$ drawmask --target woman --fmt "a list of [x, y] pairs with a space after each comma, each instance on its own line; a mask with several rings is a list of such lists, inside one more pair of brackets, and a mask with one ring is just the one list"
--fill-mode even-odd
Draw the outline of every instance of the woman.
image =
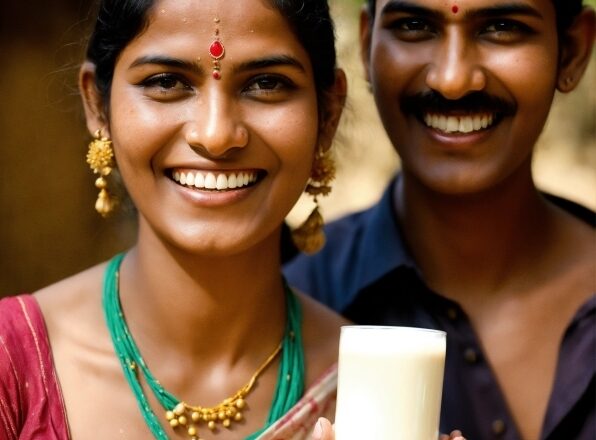
[[333, 30], [326, 1], [203, 0], [199, 2], [104, 0], [79, 78], [88, 129], [95, 136], [87, 160], [99, 176], [96, 185], [100, 191], [96, 208], [104, 215], [112, 209], [108, 176], [115, 165], [138, 212], [139, 235], [135, 246], [122, 255], [33, 294], [6, 299], [0, 305], [0, 439], [164, 438], [217, 439], [260, 438], [305, 438], [319, 415], [332, 416], [338, 336], [342, 319], [285, 286], [280, 270], [280, 233], [283, 220], [313, 174], [311, 193], [325, 193], [331, 176], [324, 156], [331, 144], [345, 96], [344, 73], [335, 69]]

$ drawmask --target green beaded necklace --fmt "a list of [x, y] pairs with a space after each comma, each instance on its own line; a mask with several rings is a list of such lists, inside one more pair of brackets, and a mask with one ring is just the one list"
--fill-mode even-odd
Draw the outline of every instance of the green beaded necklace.
[[[258, 375], [279, 352], [279, 349], [274, 352], [253, 377], [234, 397], [226, 399], [217, 407], [224, 407], [225, 411], [215, 415], [201, 413], [201, 407], [192, 407], [186, 404], [164, 389], [151, 373], [129, 331], [121, 306], [119, 296], [119, 270], [124, 254], [119, 254], [109, 262], [105, 273], [102, 300], [105, 317], [115, 350], [122, 366], [125, 377], [133, 392], [144, 419], [155, 438], [161, 440], [167, 440], [168, 437], [155, 413], [151, 409], [139, 381], [139, 371], [168, 416], [164, 421], [172, 426], [186, 429], [191, 440], [200, 440], [197, 427], [199, 423], [206, 423], [212, 430], [214, 421], [208, 417], [217, 417], [219, 421], [229, 420], [225, 427], [230, 425], [230, 418], [239, 420], [236, 410], [243, 407], [243, 395], [236, 397], [244, 390], [250, 390]], [[287, 321], [283, 339], [281, 343], [281, 357], [275, 394], [265, 426], [258, 431], [248, 436], [246, 440], [254, 440], [273, 423], [290, 410], [302, 396], [304, 391], [304, 355], [301, 332], [301, 309], [294, 292], [286, 285]], [[193, 410], [189, 418], [185, 415], [189, 408]]]

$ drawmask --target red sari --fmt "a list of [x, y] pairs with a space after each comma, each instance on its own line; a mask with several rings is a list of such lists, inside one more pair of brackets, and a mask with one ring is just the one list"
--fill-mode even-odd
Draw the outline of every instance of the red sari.
[[[0, 300], [0, 440], [69, 440], [70, 436], [64, 403], [53, 362], [52, 353], [44, 320], [37, 302], [31, 294]], [[309, 439], [316, 420], [322, 416], [332, 419], [334, 415], [337, 373], [336, 366], [333, 366], [309, 388], [301, 400], [285, 415], [259, 436], [259, 440], [300, 440]]]

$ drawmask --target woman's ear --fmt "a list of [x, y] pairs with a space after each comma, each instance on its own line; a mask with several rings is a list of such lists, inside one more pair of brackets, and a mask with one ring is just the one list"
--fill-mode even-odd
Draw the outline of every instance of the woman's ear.
[[104, 110], [104, 104], [103, 99], [96, 85], [95, 79], [95, 65], [89, 61], [85, 61], [82, 65], [79, 72], [79, 88], [82, 98], [86, 120], [87, 127], [90, 133], [95, 133], [98, 129], [102, 129], [102, 134], [109, 137], [109, 128], [107, 125], [107, 119]]
[[585, 7], [582, 11], [575, 19], [573, 23], [565, 32], [561, 37], [559, 68], [557, 80], [557, 89], [562, 92], [567, 93], [575, 88], [583, 75], [592, 55], [592, 50], [594, 42], [596, 25], [596, 17], [594, 9], [590, 7]]
[[325, 92], [326, 99], [325, 102], [325, 107], [322, 113], [323, 117], [320, 130], [319, 139], [319, 148], [323, 151], [327, 151], [331, 146], [340, 121], [341, 116], [344, 108], [347, 95], [347, 81], [345, 73], [342, 69], [336, 69], [335, 74], [335, 80], [331, 89]]

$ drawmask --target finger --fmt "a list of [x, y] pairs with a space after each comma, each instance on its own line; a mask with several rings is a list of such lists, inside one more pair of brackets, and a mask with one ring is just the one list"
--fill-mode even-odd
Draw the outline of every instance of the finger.
[[449, 438], [451, 440], [465, 440], [461, 431], [459, 430], [455, 430], [451, 432]]
[[315, 426], [312, 437], [313, 440], [334, 440], [334, 434], [333, 429], [331, 423], [327, 419], [323, 418], [319, 418]]

